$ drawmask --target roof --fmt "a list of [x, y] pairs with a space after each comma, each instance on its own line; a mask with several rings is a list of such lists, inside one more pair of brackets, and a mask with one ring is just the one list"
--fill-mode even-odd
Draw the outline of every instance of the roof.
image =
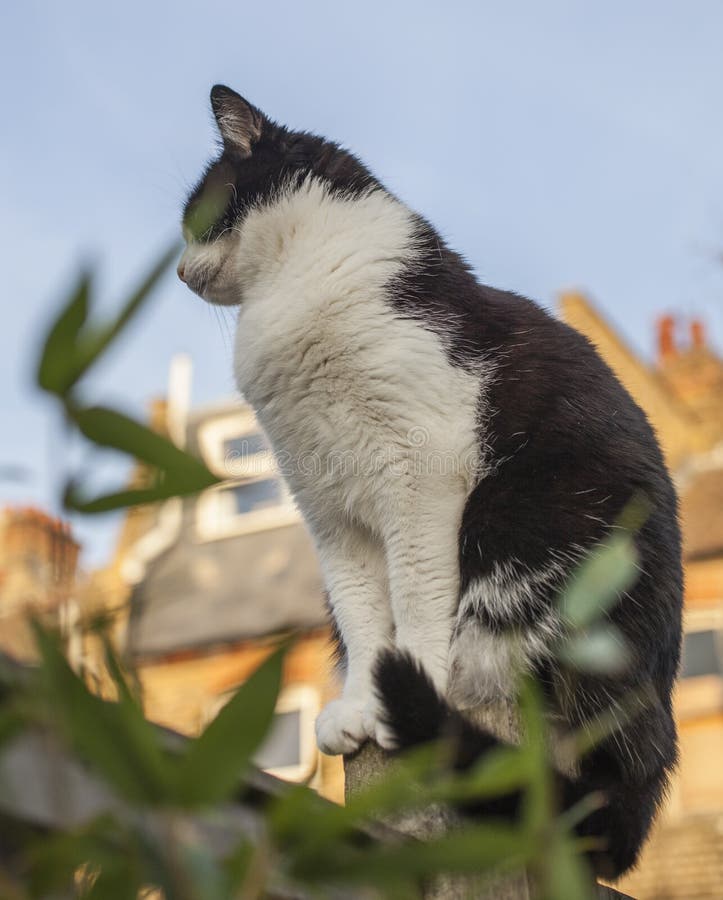
[[190, 524], [184, 527], [177, 543], [149, 565], [145, 577], [132, 591], [129, 649], [135, 657], [159, 656], [179, 651], [263, 636], [289, 629], [309, 629], [318, 627], [326, 622], [322, 582], [313, 545], [304, 525], [298, 524], [211, 541], [198, 542], [193, 539]]
[[702, 427], [699, 419], [676, 395], [658, 371], [648, 364], [628, 346], [616, 329], [608, 323], [602, 315], [585, 296], [577, 292], [565, 292], [560, 297], [560, 308], [564, 321], [579, 331], [589, 339], [632, 397], [644, 410], [656, 431], [669, 467], [674, 470], [689, 456], [709, 449], [711, 441], [707, 428]]

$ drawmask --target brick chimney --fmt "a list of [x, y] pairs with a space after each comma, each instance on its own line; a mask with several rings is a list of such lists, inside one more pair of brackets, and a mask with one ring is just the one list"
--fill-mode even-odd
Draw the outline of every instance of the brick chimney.
[[69, 524], [33, 507], [17, 507], [4, 509], [0, 515], [0, 612], [27, 606], [51, 610], [58, 606], [72, 589], [76, 577], [80, 545], [73, 537]]
[[676, 319], [671, 315], [666, 315], [659, 318], [657, 323], [658, 337], [658, 359], [659, 363], [664, 363], [674, 358], [678, 352], [675, 333], [676, 327]]
[[699, 319], [693, 319], [690, 323], [690, 330], [691, 346], [693, 350], [701, 350], [705, 348], [707, 344], [706, 331], [704, 323]]

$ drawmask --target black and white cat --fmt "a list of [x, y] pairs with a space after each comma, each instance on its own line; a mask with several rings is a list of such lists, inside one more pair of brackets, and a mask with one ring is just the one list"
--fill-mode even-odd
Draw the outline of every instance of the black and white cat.
[[[212, 303], [239, 305], [234, 364], [238, 386], [256, 411], [317, 545], [344, 660], [343, 694], [323, 710], [316, 724], [319, 747], [328, 754], [350, 753], [369, 737], [390, 748], [406, 747], [453, 731], [458, 736], [458, 766], [465, 767], [496, 742], [454, 712], [510, 693], [515, 659], [540, 676], [553, 714], [572, 728], [583, 726], [608, 708], [617, 709], [631, 689], [652, 688], [653, 701], [587, 755], [576, 778], [559, 777], [562, 800], [568, 805], [593, 790], [604, 791], [608, 805], [578, 826], [580, 833], [600, 835], [608, 847], [593, 858], [598, 871], [615, 876], [633, 864], [663, 794], [677, 751], [670, 696], [678, 664], [681, 626], [681, 565], [675, 494], [648, 421], [585, 338], [524, 298], [481, 285], [429, 224], [386, 190], [355, 157], [324, 138], [284, 129], [227, 87], [216, 86], [210, 97], [222, 140], [221, 151], [187, 201], [183, 224], [187, 245], [177, 271], [190, 288]], [[642, 575], [609, 615], [633, 648], [634, 663], [617, 679], [566, 674], [549, 652], [562, 627], [554, 598], [577, 563], [605, 537], [634, 494], [645, 494], [651, 511], [636, 539]], [[514, 795], [482, 805], [482, 811], [514, 816], [520, 798]]]

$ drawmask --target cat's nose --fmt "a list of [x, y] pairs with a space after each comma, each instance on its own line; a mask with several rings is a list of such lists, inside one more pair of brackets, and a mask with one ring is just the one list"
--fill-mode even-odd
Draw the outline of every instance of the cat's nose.
[[177, 272], [179, 279], [186, 283], [185, 272], [185, 265], [182, 260], [177, 267]]

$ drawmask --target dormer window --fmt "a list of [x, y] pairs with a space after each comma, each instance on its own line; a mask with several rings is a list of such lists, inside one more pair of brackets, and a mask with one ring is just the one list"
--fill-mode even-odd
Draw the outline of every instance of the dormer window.
[[196, 532], [200, 540], [214, 540], [268, 529], [299, 522], [299, 515], [283, 480], [277, 473], [274, 460], [267, 441], [250, 410], [242, 409], [237, 412], [209, 419], [201, 424], [198, 432], [199, 447], [206, 462], [214, 471], [227, 479], [225, 483], [201, 493], [196, 504]]

